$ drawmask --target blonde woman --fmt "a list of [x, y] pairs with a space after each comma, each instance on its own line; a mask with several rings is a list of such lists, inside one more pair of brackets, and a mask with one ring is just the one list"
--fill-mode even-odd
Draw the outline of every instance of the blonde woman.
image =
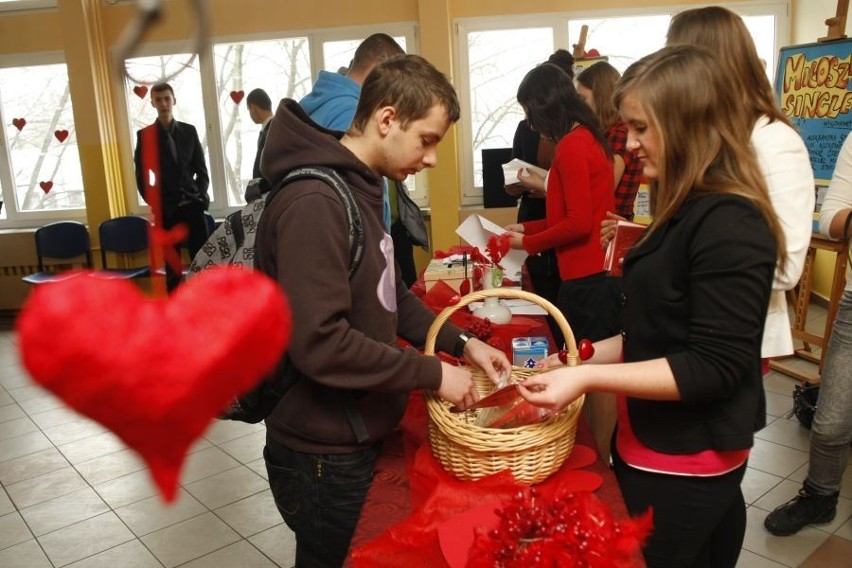
[[618, 428], [613, 440], [613, 464], [628, 510], [635, 515], [653, 507], [655, 529], [643, 552], [649, 567], [735, 567], [745, 532], [745, 504], [740, 487], [755, 431], [765, 424], [765, 399], [761, 377], [760, 342], [777, 258], [784, 267], [784, 235], [770, 203], [762, 172], [748, 142], [751, 124], [737, 98], [737, 87], [716, 55], [696, 47], [678, 46], [663, 49], [628, 68], [614, 95], [622, 119], [628, 125], [628, 148], [636, 152], [651, 182], [652, 225], [625, 259], [621, 334], [595, 343], [595, 356], [581, 366], [556, 368], [526, 380], [520, 390], [531, 403], [554, 409], [562, 408], [587, 391], [611, 392], [618, 395]]

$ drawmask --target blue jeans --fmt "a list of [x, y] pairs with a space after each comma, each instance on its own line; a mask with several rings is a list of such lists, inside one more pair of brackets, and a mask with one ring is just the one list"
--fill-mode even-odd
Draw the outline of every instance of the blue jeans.
[[359, 518], [361, 509], [372, 480], [378, 449], [372, 448], [346, 454], [307, 454], [293, 451], [267, 438], [264, 454], [271, 490], [278, 509], [287, 525], [296, 534], [296, 568], [332, 568], [342, 566], [347, 554], [350, 542]]
[[813, 492], [820, 495], [836, 494], [840, 489], [852, 439], [852, 307], [852, 292], [846, 290], [841, 300], [826, 352], [816, 413], [813, 421], [810, 439], [810, 461], [806, 483]]

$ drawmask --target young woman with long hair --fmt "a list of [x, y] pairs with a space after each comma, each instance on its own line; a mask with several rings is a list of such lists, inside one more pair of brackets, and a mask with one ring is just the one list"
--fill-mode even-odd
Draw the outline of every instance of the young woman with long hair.
[[634, 203], [642, 178], [642, 166], [635, 154], [626, 148], [627, 136], [627, 127], [620, 119], [613, 100], [613, 94], [616, 85], [621, 76], [617, 69], [607, 62], [601, 61], [583, 70], [577, 77], [577, 91], [580, 96], [595, 112], [606, 133], [613, 155], [615, 190], [615, 213], [628, 220], [632, 220], [634, 216]]
[[761, 169], [749, 141], [752, 122], [737, 98], [737, 86], [717, 55], [692, 46], [672, 46], [644, 58], [625, 71], [614, 96], [628, 131], [628, 147], [637, 153], [650, 180], [652, 223], [624, 260], [622, 333], [596, 343], [594, 357], [580, 366], [555, 368], [522, 382], [521, 392], [531, 403], [559, 410], [587, 391], [609, 392], [618, 395], [618, 427], [613, 440], [613, 465], [629, 511], [634, 515], [653, 507], [655, 528], [643, 552], [649, 567], [735, 567], [746, 529], [745, 502], [740, 488], [755, 430], [765, 425], [765, 398], [761, 377], [760, 344], [776, 261], [785, 266], [784, 233], [771, 205]]
[[547, 63], [530, 70], [519, 86], [517, 98], [533, 130], [557, 146], [547, 179], [546, 218], [506, 226], [512, 237], [512, 247], [525, 249], [530, 255], [555, 248], [561, 281], [557, 302], [578, 337], [596, 340], [608, 337], [617, 329], [617, 311], [603, 267], [604, 255], [598, 243], [598, 228], [606, 213], [614, 208], [613, 169], [607, 141], [593, 112], [578, 95], [569, 76], [555, 65]]

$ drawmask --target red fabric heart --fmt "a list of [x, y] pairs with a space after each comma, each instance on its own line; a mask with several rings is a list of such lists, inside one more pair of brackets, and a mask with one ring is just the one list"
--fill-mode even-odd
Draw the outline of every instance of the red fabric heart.
[[49, 193], [53, 186], [53, 182], [51, 181], [43, 181], [39, 183], [39, 184], [41, 188], [45, 194]]
[[242, 90], [238, 90], [240, 91], [231, 91], [230, 93], [230, 97], [236, 105], [237, 104], [238, 104], [243, 100], [244, 96], [244, 91]]
[[12, 118], [12, 123], [14, 127], [21, 131], [27, 123], [26, 119], [22, 118]]
[[212, 268], [183, 285], [168, 299], [148, 298], [127, 281], [99, 278], [96, 273], [34, 288], [17, 322], [22, 361], [33, 378], [76, 410], [109, 428], [145, 460], [164, 500], [171, 501], [175, 497], [180, 471], [189, 448], [233, 397], [252, 388], [278, 362], [290, 339], [291, 315], [287, 301], [275, 282], [258, 272], [234, 268]]
[[141, 86], [137, 86], [133, 87], [133, 91], [140, 99], [144, 99], [148, 92], [148, 87], [143, 85], [139, 85]]
[[61, 129], [63, 130], [56, 130], [54, 133], [55, 136], [60, 143], [64, 142], [67, 138], [68, 138], [69, 134], [68, 130]]

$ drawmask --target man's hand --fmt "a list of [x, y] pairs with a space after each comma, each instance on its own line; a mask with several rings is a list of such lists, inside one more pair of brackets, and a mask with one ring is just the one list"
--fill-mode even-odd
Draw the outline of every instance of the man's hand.
[[511, 365], [505, 353], [478, 339], [472, 338], [465, 344], [464, 351], [464, 358], [469, 362], [481, 368], [492, 382], [496, 385], [504, 378], [508, 378], [511, 373]]
[[461, 409], [465, 409], [479, 399], [478, 393], [475, 387], [471, 372], [462, 367], [451, 365], [442, 361], [442, 376], [441, 385], [436, 392], [441, 398], [448, 401]]

